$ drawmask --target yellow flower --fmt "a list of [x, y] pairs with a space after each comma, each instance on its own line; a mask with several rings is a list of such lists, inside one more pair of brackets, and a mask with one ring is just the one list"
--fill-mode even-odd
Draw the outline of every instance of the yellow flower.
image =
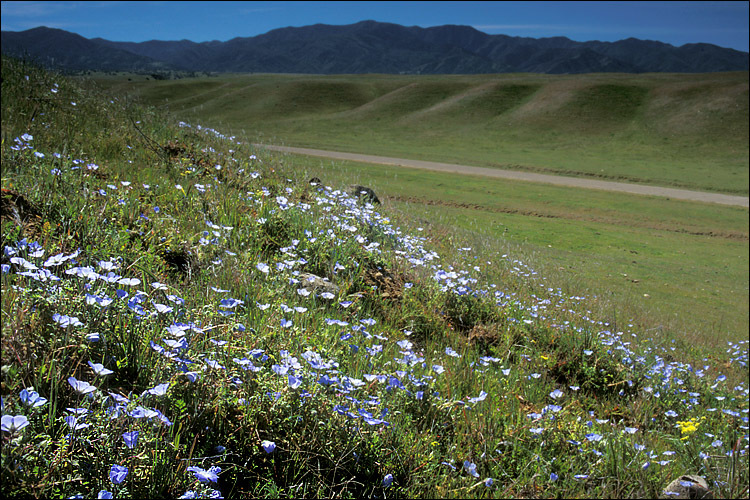
[[701, 421], [706, 418], [704, 417], [700, 419], [694, 417], [687, 421], [678, 421], [677, 424], [680, 429], [683, 436], [680, 440], [687, 440], [691, 434], [697, 431]]

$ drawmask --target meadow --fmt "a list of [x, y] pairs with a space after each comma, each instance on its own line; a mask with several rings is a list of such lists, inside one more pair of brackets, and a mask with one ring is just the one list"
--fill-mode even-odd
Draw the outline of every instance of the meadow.
[[217, 77], [156, 81], [134, 75], [93, 76], [99, 85], [140, 97], [145, 103], [158, 106], [185, 120], [198, 122], [258, 142], [481, 166], [606, 179], [747, 195], [750, 178], [748, 174], [748, 76], [747, 72], [686, 75], [680, 74], [500, 75], [221, 75]]
[[[466, 498], [549, 497], [658, 497], [669, 483], [687, 474], [705, 477], [714, 498], [748, 496], [748, 340], [728, 340], [709, 353], [697, 354], [690, 339], [653, 335], [627, 320], [598, 313], [594, 297], [569, 294], [514, 252], [532, 248], [509, 239], [506, 253], [497, 251], [495, 234], [454, 226], [449, 211], [427, 221], [429, 204], [393, 199], [375, 207], [331, 181], [354, 174], [344, 164], [333, 168], [253, 148], [246, 139], [204, 124], [185, 122], [119, 94], [2, 58], [2, 480], [4, 496], [49, 498], [426, 497]], [[736, 233], [738, 213], [726, 208], [715, 227], [725, 235]], [[658, 223], [660, 206], [655, 201], [633, 231]], [[517, 223], [525, 242], [534, 231], [521, 217], [504, 219], [512, 233]], [[698, 208], [690, 231], [708, 226], [709, 210]], [[544, 209], [561, 211], [562, 200]], [[323, 184], [307, 183], [317, 173]]]

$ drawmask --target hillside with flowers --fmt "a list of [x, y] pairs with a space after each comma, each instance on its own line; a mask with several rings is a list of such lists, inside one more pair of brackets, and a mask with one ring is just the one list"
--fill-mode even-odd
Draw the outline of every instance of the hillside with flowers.
[[448, 249], [414, 222], [386, 212], [356, 190], [310, 181], [308, 173], [288, 169], [279, 157], [199, 124], [172, 123], [155, 110], [5, 57], [2, 63], [2, 488], [8, 498], [176, 498], [343, 497], [347, 498], [680, 497], [692, 490], [718, 498], [748, 497], [748, 341], [730, 342], [719, 355], [687, 360], [673, 343], [591, 315], [585, 298], [547, 287], [534, 270], [512, 255], [481, 255], [466, 246]]

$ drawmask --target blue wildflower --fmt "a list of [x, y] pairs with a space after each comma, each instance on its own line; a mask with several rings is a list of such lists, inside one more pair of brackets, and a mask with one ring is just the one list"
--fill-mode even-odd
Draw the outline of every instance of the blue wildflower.
[[129, 471], [127, 467], [116, 464], [112, 466], [109, 475], [110, 480], [114, 484], [119, 484], [123, 482], [127, 475]]
[[126, 432], [122, 434], [123, 439], [127, 447], [131, 449], [136, 447], [139, 435], [139, 431], [132, 431], [130, 432]]
[[265, 440], [263, 441], [262, 441], [261, 445], [266, 453], [271, 453], [275, 450], [276, 446], [276, 444], [272, 441]]
[[13, 416], [9, 415], [3, 415], [1, 421], [1, 427], [2, 431], [8, 432], [12, 435], [14, 435], [29, 424], [27, 417], [20, 415]]
[[218, 475], [221, 471], [220, 467], [216, 466], [212, 466], [207, 470], [195, 466], [187, 467], [187, 472], [193, 472], [195, 476], [201, 483], [216, 482], [218, 481]]

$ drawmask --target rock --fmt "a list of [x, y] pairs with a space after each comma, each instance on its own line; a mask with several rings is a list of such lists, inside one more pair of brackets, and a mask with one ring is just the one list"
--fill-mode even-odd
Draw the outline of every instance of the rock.
[[350, 192], [353, 196], [357, 197], [361, 200], [373, 204], [380, 204], [380, 200], [372, 189], [364, 186], [356, 185], [351, 188]]
[[328, 292], [335, 295], [339, 293], [340, 288], [336, 285], [326, 279], [310, 273], [300, 273], [298, 277], [300, 281], [300, 286], [312, 293], [319, 293]]
[[669, 484], [663, 491], [663, 498], [692, 499], [713, 499], [713, 495], [711, 492], [707, 483], [703, 477], [692, 475], [684, 475]]
[[12, 190], [2, 188], [2, 194], [0, 206], [0, 218], [11, 220], [20, 228], [31, 219], [40, 219], [41, 215], [40, 211], [22, 195]]

